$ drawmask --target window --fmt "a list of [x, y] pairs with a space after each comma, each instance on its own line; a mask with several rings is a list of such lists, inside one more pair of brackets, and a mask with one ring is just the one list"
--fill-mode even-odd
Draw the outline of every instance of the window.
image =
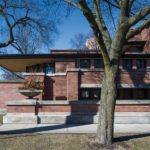
[[137, 93], [137, 98], [140, 99], [145, 99], [146, 97], [146, 91], [143, 89], [139, 89]]
[[132, 69], [132, 60], [130, 59], [124, 59], [123, 62], [123, 69], [130, 70]]
[[83, 99], [89, 99], [90, 98], [89, 91], [90, 90], [85, 89], [83, 91], [82, 89], [81, 96]]
[[132, 99], [133, 97], [133, 90], [131, 89], [124, 89], [123, 91], [124, 95], [124, 99]]
[[85, 68], [86, 69], [90, 68], [90, 59], [81, 59], [80, 62], [80, 68]]
[[45, 64], [44, 71], [46, 74], [51, 74], [55, 72], [55, 71], [54, 67], [55, 69], [54, 65], [55, 66], [52, 62], [52, 65], [50, 62], [49, 64]]
[[100, 100], [100, 96], [101, 90], [96, 88], [97, 89], [82, 89], [81, 91], [80, 98], [83, 99], [91, 99]]
[[146, 60], [142, 59], [137, 59], [136, 61], [136, 65], [137, 69], [145, 69], [146, 67]]
[[95, 59], [94, 62], [94, 68], [101, 69], [105, 68], [104, 67], [103, 62], [101, 59]]
[[91, 92], [91, 99], [100, 99], [100, 89], [92, 89]]

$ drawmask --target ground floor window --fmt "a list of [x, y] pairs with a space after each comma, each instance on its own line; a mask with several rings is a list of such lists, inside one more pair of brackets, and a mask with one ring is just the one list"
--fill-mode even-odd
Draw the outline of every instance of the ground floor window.
[[123, 88], [124, 89], [119, 89], [118, 91], [118, 95], [117, 99], [126, 99], [130, 100], [129, 99], [131, 100], [134, 99], [132, 100], [137, 99], [149, 99], [148, 93], [148, 89], [142, 89], [138, 88], [140, 89]]
[[140, 99], [146, 99], [147, 97], [147, 90], [143, 89], [139, 89], [137, 92], [137, 98]]
[[100, 99], [100, 95], [101, 91], [99, 88], [92, 88], [94, 89], [90, 88], [85, 89], [87, 88], [83, 89], [81, 89], [80, 92], [80, 99], [94, 99], [99, 100]]
[[[131, 100], [150, 99], [150, 95], [149, 93], [150, 89], [142, 89], [138, 88], [140, 89], [128, 88], [124, 88], [122, 89], [118, 89], [118, 93], [117, 98], [119, 100]], [[83, 88], [81, 89], [80, 90], [80, 99], [83, 100], [81, 99], [89, 100], [91, 99], [100, 100], [101, 93], [101, 89], [99, 88]]]
[[133, 90], [131, 89], [124, 89], [124, 93], [123, 91], [124, 95], [124, 99], [132, 99], [133, 97]]

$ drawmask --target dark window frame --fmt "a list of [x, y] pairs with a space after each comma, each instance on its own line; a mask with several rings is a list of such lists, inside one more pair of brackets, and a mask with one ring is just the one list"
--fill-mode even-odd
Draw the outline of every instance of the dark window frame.
[[[97, 69], [104, 69], [104, 67], [103, 60], [101, 59], [94, 59], [94, 68]], [[99, 61], [100, 62], [100, 66], [98, 68], [96, 65], [96, 61]]]
[[[84, 88], [80, 89], [80, 93], [79, 91], [80, 95], [80, 99], [87, 100], [100, 100], [101, 93], [101, 89], [99, 88]], [[82, 96], [82, 92], [84, 91], [88, 91], [89, 95], [89, 97], [87, 97], [87, 98]], [[98, 97], [97, 98], [93, 96], [93, 92], [95, 92], [93, 91], [98, 92]]]
[[[147, 97], [147, 90], [145, 89], [137, 89], [137, 99], [147, 99], [148, 95]], [[142, 90], [142, 93], [143, 91], [144, 97], [140, 97], [139, 94]]]
[[[146, 62], [147, 63], [145, 59], [136, 59], [136, 68], [142, 70], [146, 69], [146, 64], [147, 66]], [[138, 65], [138, 61], [141, 61], [142, 63], [139, 68]]]
[[123, 93], [123, 99], [133, 99], [133, 89], [129, 88], [124, 88]]
[[[87, 59], [89, 58], [85, 59], [87, 58], [83, 59], [80, 59], [79, 63], [79, 67], [83, 69], [90, 69], [91, 67], [91, 59]], [[81, 62], [84, 61], [85, 61], [85, 60], [89, 62], [87, 63], [89, 63], [87, 67], [81, 66]]]
[[[123, 59], [122, 69], [123, 68], [125, 70], [132, 70], [133, 64], [133, 60], [131, 59]], [[128, 61], [128, 62], [127, 63], [127, 61]], [[131, 64], [128, 64], [129, 63]]]

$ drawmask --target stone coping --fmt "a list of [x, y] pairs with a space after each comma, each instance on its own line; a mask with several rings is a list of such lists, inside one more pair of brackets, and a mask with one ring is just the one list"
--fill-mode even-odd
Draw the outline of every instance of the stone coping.
[[11, 113], [7, 112], [7, 116], [15, 116], [20, 117], [18, 116], [22, 117], [35, 116], [35, 113], [23, 113], [25, 112], [19, 113]]
[[[100, 102], [95, 100], [78, 100], [80, 101], [74, 100], [69, 101], [67, 100], [60, 101], [52, 100], [54, 101], [46, 100], [36, 100], [30, 99], [27, 99], [23, 100], [11, 101], [7, 102], [7, 105], [23, 105], [27, 106], [36, 105], [80, 105], [82, 104], [87, 105], [96, 104], [100, 104]], [[150, 105], [150, 100], [117, 100], [116, 104], [121, 105]]]
[[[67, 101], [69, 100], [63, 101], [55, 101], [57, 100], [53, 101], [47, 101], [43, 100], [45, 101], [39, 101], [37, 102], [41, 105], [63, 105], [74, 104], [78, 104], [76, 105], [80, 104], [78, 105], [83, 104], [100, 104], [100, 101], [94, 100], [77, 100], [79, 101], [75, 100], [73, 100]], [[116, 104], [132, 104], [130, 105], [135, 104], [150, 104], [150, 100], [117, 100]]]
[[24, 72], [23, 75], [26, 76], [30, 76], [32, 75], [37, 76], [35, 75], [40, 76], [44, 76], [45, 74], [46, 73], [38, 72]]
[[[96, 112], [40, 112], [39, 111], [38, 116], [62, 116], [77, 115], [91, 115], [96, 116], [94, 115], [99, 115], [99, 112], [95, 113]], [[134, 116], [140, 116], [138, 117], [143, 116], [150, 116], [150, 112], [115, 112], [115, 116], [131, 116], [129, 117]], [[10, 113], [10, 115], [13, 115], [13, 113]], [[17, 113], [16, 114], [17, 116]], [[23, 116], [23, 113], [22, 114]]]
[[86, 72], [104, 72], [104, 69], [98, 69], [92, 68], [94, 69], [88, 68], [90, 69], [82, 68], [67, 68], [66, 72], [77, 72], [81, 71]]
[[30, 106], [38, 104], [37, 103], [37, 101], [32, 99], [26, 99], [24, 100], [17, 100], [9, 101], [8, 100], [7, 105], [11, 106], [10, 105], [14, 106], [12, 105], [19, 105]]
[[[128, 84], [122, 83], [117, 85], [119, 86], [117, 87], [122, 88], [150, 88], [150, 84]], [[102, 84], [80, 84], [80, 88], [101, 88], [102, 86]]]
[[51, 77], [56, 76], [66, 76], [66, 72], [60, 72], [62, 73], [57, 72], [59, 73], [47, 74], [45, 75], [47, 76], [51, 76], [49, 77], [53, 76]]

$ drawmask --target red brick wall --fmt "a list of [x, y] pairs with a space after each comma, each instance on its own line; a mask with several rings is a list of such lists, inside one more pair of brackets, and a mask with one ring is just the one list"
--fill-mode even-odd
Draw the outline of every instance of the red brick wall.
[[67, 74], [67, 99], [70, 100], [78, 100], [79, 98], [79, 84], [80, 80], [79, 76], [79, 72], [77, 70], [76, 72], [68, 71]]
[[54, 88], [53, 99], [56, 100], [67, 100], [67, 81], [66, 76], [62, 75], [64, 76], [58, 75], [57, 76], [51, 77], [53, 79], [54, 83], [53, 90]]
[[7, 106], [7, 113], [35, 113], [36, 111], [36, 107], [34, 106]]
[[80, 72], [81, 84], [98, 84], [102, 83], [103, 77], [103, 73], [102, 72], [88, 71], [89, 72], [85, 71], [87, 72]]
[[58, 72], [64, 72], [67, 70], [65, 69], [71, 68], [75, 68], [75, 59], [66, 59], [68, 60], [61, 59], [57, 59], [55, 63], [55, 70], [56, 74]]
[[[45, 87], [43, 96], [41, 95], [38, 97], [39, 99], [50, 100], [76, 100], [79, 98], [79, 88], [80, 84], [99, 84], [102, 82], [103, 74], [102, 72], [91, 71], [79, 72], [78, 71], [74, 72], [69, 71], [66, 75], [44, 76], [35, 77], [40, 80], [44, 79]], [[17, 83], [11, 82], [13, 83], [0, 83], [0, 108], [4, 108], [7, 101], [14, 100], [24, 99], [25, 97], [21, 95], [18, 91], [18, 87], [23, 83]], [[150, 72], [144, 72], [142, 71], [138, 72], [134, 72], [134, 71], [129, 74], [128, 72], [124, 71], [123, 70], [120, 77], [121, 83], [131, 84], [134, 83], [139, 83], [144, 84], [142, 83], [150, 84]], [[150, 90], [146, 89], [148, 90], [147, 94], [149, 99], [150, 97]], [[136, 90], [134, 93], [134, 98], [136, 98]]]
[[[150, 84], [150, 72], [138, 71], [132, 71], [128, 72], [126, 71], [122, 71], [120, 77], [120, 82], [122, 83], [129, 84], [140, 83], [138, 84], [142, 83], [141, 84], [143, 83]], [[98, 84], [102, 83], [103, 77], [103, 72], [87, 71], [85, 72], [81, 72], [80, 74], [81, 80], [81, 84]]]
[[[29, 113], [48, 112], [92, 112], [97, 113], [99, 110], [99, 105], [91, 104], [89, 105], [80, 104], [76, 105], [46, 105], [42, 106], [37, 105], [36, 107], [34, 106], [7, 106], [7, 112], [12, 113], [22, 113], [20, 112]], [[120, 105], [116, 105], [115, 110], [117, 112], [150, 112], [150, 105], [138, 105], [134, 104], [132, 105], [125, 104], [127, 105], [123, 104], [125, 105], [118, 104]]]
[[14, 100], [24, 99], [25, 97], [21, 95], [18, 91], [18, 87], [20, 87], [22, 83], [0, 83], [0, 108], [5, 108], [6, 106], [7, 101]]
[[[6, 105], [8, 101], [14, 101], [24, 99], [26, 99], [26, 97], [22, 95], [18, 92], [18, 88], [24, 83], [16, 83], [12, 82], [10, 83], [0, 83], [0, 108], [6, 108]], [[42, 94], [37, 97], [35, 98], [42, 99]]]
[[136, 71], [130, 71], [132, 72], [123, 71], [122, 73], [121, 71], [120, 81], [121, 83], [132, 84], [136, 83], [141, 84], [143, 83], [144, 85], [144, 83], [149, 84], [150, 84], [150, 72], [138, 71], [140, 72]]

